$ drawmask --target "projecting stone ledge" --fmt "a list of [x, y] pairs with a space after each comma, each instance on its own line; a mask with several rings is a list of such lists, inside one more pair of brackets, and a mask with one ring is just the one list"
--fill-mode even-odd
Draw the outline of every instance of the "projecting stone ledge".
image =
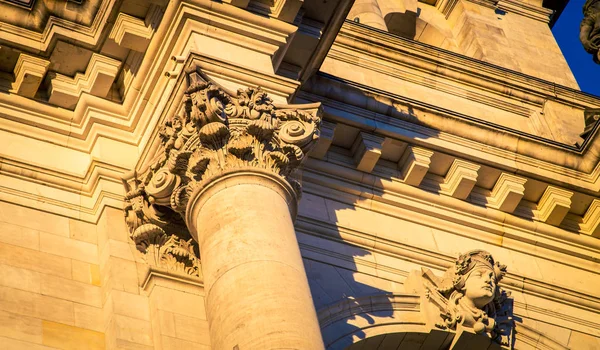
[[443, 193], [459, 199], [465, 200], [469, 195], [477, 181], [480, 166], [460, 159], [455, 159], [450, 168], [442, 184], [440, 185], [441, 189], [441, 193]]
[[106, 97], [117, 75], [121, 62], [111, 58], [94, 53], [91, 58], [87, 68], [84, 74], [78, 73], [73, 78], [60, 74], [52, 72], [47, 75], [49, 82], [48, 93], [49, 99], [49, 103], [69, 109], [74, 109], [82, 93], [87, 93], [102, 98]]
[[20, 53], [17, 63], [14, 69], [15, 81], [12, 86], [12, 90], [19, 95], [31, 98], [34, 97], [47, 71], [50, 64], [50, 61], [25, 54], [26, 53]]
[[417, 146], [408, 146], [401, 158], [398, 164], [400, 168], [401, 177], [405, 183], [414, 186], [419, 186], [421, 182], [427, 173], [431, 162], [431, 158], [434, 152]]

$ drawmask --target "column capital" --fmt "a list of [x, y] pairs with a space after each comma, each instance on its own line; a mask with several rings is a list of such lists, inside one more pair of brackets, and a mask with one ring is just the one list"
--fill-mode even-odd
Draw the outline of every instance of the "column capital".
[[[307, 153], [318, 138], [321, 121], [321, 104], [281, 105], [275, 103], [261, 87], [241, 89], [232, 92], [213, 83], [194, 67], [186, 73], [187, 85], [182, 99], [174, 114], [165, 119], [158, 132], [161, 150], [148, 168], [126, 180], [125, 214], [132, 238], [144, 254], [149, 246], [162, 246], [154, 241], [175, 235], [179, 242], [189, 242], [190, 235], [182, 218], [186, 218], [189, 199], [209, 186], [214, 181], [223, 177], [232, 177], [235, 173], [246, 174], [253, 172], [282, 185], [292, 193], [293, 203], [289, 208], [293, 217], [295, 213], [296, 198], [300, 191], [300, 185], [293, 175], [303, 161]], [[196, 259], [182, 261], [185, 266], [196, 265]]]
[[290, 176], [299, 167], [307, 152], [314, 144], [319, 135], [320, 117], [320, 104], [296, 105], [276, 105], [260, 87], [240, 89], [234, 94], [211, 82], [194, 69], [187, 74], [188, 86], [178, 112], [166, 120], [159, 133], [164, 150], [163, 154], [152, 166], [147, 175], [145, 191], [156, 204], [166, 206], [179, 213], [184, 215], [190, 195], [197, 189], [205, 186], [215, 179], [236, 169], [254, 169], [270, 172], [287, 180], [296, 190], [300, 190], [299, 184]]

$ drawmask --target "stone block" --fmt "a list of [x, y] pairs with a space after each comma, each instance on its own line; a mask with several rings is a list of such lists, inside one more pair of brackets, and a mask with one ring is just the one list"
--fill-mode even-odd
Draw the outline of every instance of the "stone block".
[[69, 301], [59, 299], [37, 293], [28, 292], [11, 288], [0, 287], [0, 309], [11, 313], [31, 317], [39, 318], [67, 324], [74, 324], [73, 303]]
[[96, 245], [89, 243], [45, 233], [41, 231], [40, 236], [40, 249], [41, 251], [86, 262], [96, 264], [98, 263], [98, 250]]
[[94, 244], [97, 244], [97, 236], [96, 225], [79, 220], [69, 219], [69, 236], [70, 238]]
[[556, 226], [560, 225], [560, 224], [570, 209], [571, 205], [571, 198], [574, 194], [572, 192], [553, 186], [548, 186], [538, 203], [535, 213], [537, 219], [548, 224]]
[[174, 313], [161, 310], [157, 310], [158, 318], [159, 322], [160, 332], [162, 335], [166, 335], [172, 337], [177, 337], [175, 322], [175, 315]]
[[427, 173], [431, 162], [431, 157], [433, 156], [433, 152], [429, 150], [416, 146], [408, 146], [402, 156], [398, 164], [400, 171], [402, 180], [407, 184], [418, 187], [421, 182]]
[[40, 293], [40, 288], [41, 280], [40, 273], [27, 269], [15, 267], [7, 265], [0, 265], [0, 286], [3, 286], [18, 289], [35, 293]]
[[113, 239], [109, 239], [108, 242], [111, 256], [130, 261], [135, 261], [133, 249], [134, 250], [137, 248], [130, 242], [126, 242], [118, 241]]
[[0, 222], [0, 242], [7, 243], [13, 245], [31, 249], [35, 250], [39, 250], [39, 232], [36, 230], [17, 225], [7, 223], [3, 222]]
[[42, 321], [43, 331], [43, 344], [52, 347], [61, 349], [76, 350], [84, 349], [89, 350], [105, 350], [105, 337], [104, 333], [48, 321]]
[[585, 350], [592, 350], [600, 348], [600, 337], [590, 335], [575, 331], [572, 331], [570, 336], [568, 345], [570, 349]]
[[101, 217], [98, 223], [99, 247], [103, 248], [103, 244], [109, 239], [112, 239], [123, 242], [129, 243], [130, 241], [128, 230], [123, 215], [123, 211], [112, 207], [105, 207]]
[[327, 153], [332, 143], [336, 125], [335, 123], [325, 121], [321, 121], [321, 126], [319, 138], [309, 153], [309, 156], [319, 159], [323, 159]]
[[105, 328], [103, 309], [101, 308], [86, 305], [77, 303], [74, 303], [74, 325], [77, 327], [88, 329], [100, 332], [104, 332]]
[[116, 44], [128, 49], [139, 52], [145, 52], [149, 44], [153, 34], [157, 27], [162, 17], [162, 13], [159, 6], [151, 6], [149, 9], [145, 20], [140, 19], [122, 12], [118, 14], [118, 15], [112, 30], [109, 35], [109, 39], [114, 40]]
[[162, 349], [167, 350], [179, 350], [183, 349], [198, 350], [210, 350], [211, 348], [210, 346], [202, 344], [194, 343], [190, 341], [185, 340], [166, 336], [161, 336]]
[[115, 330], [116, 338], [139, 344], [153, 346], [151, 322], [121, 315], [116, 314], [114, 315], [115, 325]]
[[0, 337], [0, 345], [2, 345], [2, 349], [7, 350], [53, 350], [56, 348], [53, 348], [37, 344], [27, 341], [23, 341], [9, 338], [5, 337]]
[[0, 221], [29, 228], [34, 230], [47, 232], [66, 237], [69, 237], [69, 219], [65, 217], [17, 205], [4, 202], [0, 202]]
[[71, 280], [47, 275], [42, 275], [41, 290], [42, 294], [76, 302], [91, 306], [102, 307], [101, 291], [100, 287], [95, 286]]
[[175, 327], [177, 338], [188, 340], [197, 343], [206, 345], [210, 346], [210, 337], [208, 323], [206, 320], [202, 320], [194, 317], [190, 317], [178, 314], [174, 314], [174, 319]]
[[87, 67], [85, 73], [77, 73], [73, 78], [57, 73], [52, 72], [47, 74], [49, 103], [68, 109], [74, 109], [82, 93], [88, 93], [92, 95], [105, 98], [110, 90], [111, 86], [117, 75], [121, 62], [105, 56], [94, 53], [91, 58]]
[[150, 297], [157, 309], [205, 320], [206, 316], [204, 305], [204, 298], [200, 296], [174, 290], [160, 286], [156, 286], [151, 292]]
[[138, 279], [137, 266], [135, 262], [114, 257], [109, 257], [109, 275], [106, 276], [110, 280], [111, 286], [103, 284], [102, 286], [109, 289], [113, 289], [127, 292], [135, 294], [139, 294], [139, 287], [140, 283]]
[[600, 199], [594, 199], [586, 211], [583, 217], [582, 221], [580, 225], [580, 230], [584, 233], [590, 235], [594, 237], [600, 237]]
[[72, 260], [72, 277], [74, 281], [82, 282], [87, 284], [91, 284], [92, 279], [91, 272], [91, 264], [76, 260]]
[[441, 192], [456, 198], [464, 200], [468, 197], [476, 182], [477, 182], [478, 172], [481, 166], [459, 159], [455, 159], [446, 175], [442, 184], [440, 184]]
[[0, 264], [23, 268], [42, 273], [47, 274], [64, 277], [70, 279], [72, 275], [72, 270], [71, 259], [55, 255], [33, 250], [2, 243], [0, 243]]
[[42, 344], [42, 320], [35, 318], [19, 315], [4, 311], [0, 311], [0, 337], [5, 337], [34, 343], [38, 344]]
[[29, 55], [24, 53], [20, 53], [17, 63], [14, 69], [15, 82], [12, 85], [12, 90], [19, 95], [26, 97], [33, 98], [35, 95], [46, 73], [50, 64], [50, 61]]
[[359, 132], [352, 146], [351, 150], [357, 169], [369, 173], [372, 171], [380, 157], [383, 143], [385, 138], [363, 132]]
[[150, 319], [150, 311], [147, 297], [137, 294], [133, 294], [117, 290], [113, 290], [111, 293], [114, 313], [117, 314], [149, 321]]

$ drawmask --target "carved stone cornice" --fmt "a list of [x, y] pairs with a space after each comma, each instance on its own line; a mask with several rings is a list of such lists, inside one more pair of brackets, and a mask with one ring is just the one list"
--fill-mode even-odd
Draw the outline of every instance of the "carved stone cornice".
[[294, 174], [319, 136], [320, 116], [320, 104], [294, 105], [276, 105], [262, 88], [240, 89], [234, 93], [217, 86], [194, 67], [187, 72], [187, 86], [181, 102], [172, 116], [166, 118], [158, 134], [161, 150], [143, 174], [134, 173], [133, 179], [124, 180], [126, 190], [125, 203], [125, 214], [132, 238], [141, 252], [148, 253], [154, 249], [155, 261], [150, 263], [158, 266], [178, 269], [193, 275], [198, 275], [198, 245], [193, 242], [184, 222], [190, 197], [217, 179], [237, 171], [246, 173], [255, 169], [257, 173], [267, 173], [290, 185], [297, 197], [300, 193], [300, 185]]

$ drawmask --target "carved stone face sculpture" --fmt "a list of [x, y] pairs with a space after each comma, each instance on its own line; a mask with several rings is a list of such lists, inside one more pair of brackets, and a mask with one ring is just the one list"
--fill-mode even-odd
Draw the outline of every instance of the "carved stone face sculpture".
[[599, 63], [598, 59], [598, 52], [600, 45], [600, 0], [587, 0], [583, 8], [584, 18], [580, 25], [580, 40], [587, 52], [594, 55], [594, 62]]
[[448, 298], [447, 306], [443, 316], [449, 329], [454, 329], [458, 325], [469, 328], [473, 328], [476, 333], [492, 332], [495, 326], [493, 316], [496, 310], [497, 298], [500, 294], [497, 284], [505, 273], [506, 267], [497, 263], [489, 253], [481, 250], [473, 250], [459, 256], [454, 266], [448, 269], [438, 290], [442, 294]]
[[493, 301], [496, 290], [496, 277], [493, 270], [485, 266], [475, 267], [466, 277], [464, 290], [463, 292], [468, 303], [479, 309], [483, 308], [486, 305]]

